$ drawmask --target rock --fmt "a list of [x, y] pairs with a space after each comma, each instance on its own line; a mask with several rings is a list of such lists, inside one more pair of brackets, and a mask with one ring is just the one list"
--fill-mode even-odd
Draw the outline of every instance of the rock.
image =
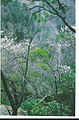
[[[6, 115], [10, 116], [7, 109], [8, 108], [12, 114], [12, 108], [9, 106], [1, 105], [0, 103], [0, 115]], [[25, 111], [20, 108], [18, 110], [18, 114], [17, 115], [27, 116], [27, 114], [28, 116], [27, 111]]]

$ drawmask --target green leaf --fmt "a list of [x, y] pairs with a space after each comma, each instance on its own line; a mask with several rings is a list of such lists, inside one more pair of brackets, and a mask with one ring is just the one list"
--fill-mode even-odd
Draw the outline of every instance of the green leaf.
[[29, 56], [29, 57], [31, 61], [31, 62], [35, 62], [36, 60], [36, 59], [35, 55], [33, 55]]
[[34, 18], [36, 21], [37, 18], [37, 14], [34, 14]]
[[40, 17], [38, 20], [38, 22], [39, 24], [42, 20]]
[[49, 13], [47, 12], [44, 13], [45, 17], [49, 17]]
[[48, 53], [48, 51], [44, 49], [36, 49], [36, 50], [32, 52], [39, 55], [44, 55]]
[[45, 70], [50, 70], [50, 67], [46, 64], [43, 62], [40, 64], [38, 64], [38, 66]]

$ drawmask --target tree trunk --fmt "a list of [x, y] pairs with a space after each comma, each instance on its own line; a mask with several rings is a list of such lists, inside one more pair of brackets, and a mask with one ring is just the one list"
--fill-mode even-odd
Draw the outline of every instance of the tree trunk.
[[18, 109], [16, 108], [14, 109], [12, 109], [12, 115], [17, 115]]
[[[8, 80], [5, 76], [1, 70], [1, 80], [2, 80], [5, 92], [8, 98], [12, 108], [12, 115], [17, 115], [18, 106], [17, 108], [18, 103], [17, 105], [16, 105], [12, 95], [9, 89], [8, 84]], [[16, 98], [15, 97], [15, 99], [16, 99]]]
[[56, 76], [54, 76], [55, 80], [55, 90], [56, 88], [55, 93], [57, 97], [58, 90], [57, 81], [56, 80]]

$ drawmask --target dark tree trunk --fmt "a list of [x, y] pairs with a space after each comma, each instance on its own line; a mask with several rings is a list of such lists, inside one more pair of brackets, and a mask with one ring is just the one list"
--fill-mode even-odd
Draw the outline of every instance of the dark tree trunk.
[[17, 115], [18, 109], [16, 108], [14, 109], [12, 109], [12, 115]]
[[[5, 92], [8, 98], [12, 108], [12, 115], [17, 115], [18, 106], [17, 108], [18, 103], [17, 105], [16, 105], [12, 95], [9, 89], [8, 84], [8, 80], [5, 76], [1, 70], [1, 80], [2, 80]], [[15, 99], [16, 99], [16, 98], [15, 97]]]
[[56, 90], [55, 93], [57, 97], [58, 90], [57, 81], [56, 80], [56, 76], [54, 76], [55, 80], [55, 88]]

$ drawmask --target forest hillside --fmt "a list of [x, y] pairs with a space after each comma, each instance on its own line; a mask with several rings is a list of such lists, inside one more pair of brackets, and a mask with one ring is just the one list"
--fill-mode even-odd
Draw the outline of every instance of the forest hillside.
[[[0, 108], [4, 106], [8, 113], [4, 114], [14, 115], [18, 115], [19, 108], [21, 112], [20, 115], [31, 116], [75, 116], [75, 0], [1, 0], [1, 70], [1, 99], [1, 103]], [[3, 111], [1, 114], [4, 115]]]

